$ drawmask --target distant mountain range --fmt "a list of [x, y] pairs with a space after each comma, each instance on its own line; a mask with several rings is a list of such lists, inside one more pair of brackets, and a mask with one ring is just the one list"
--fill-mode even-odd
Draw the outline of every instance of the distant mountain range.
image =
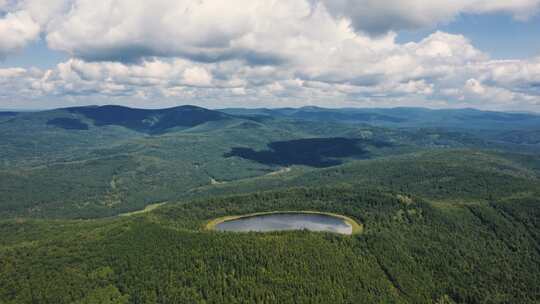
[[540, 128], [540, 115], [529, 113], [515, 113], [484, 111], [473, 109], [448, 109], [436, 110], [424, 108], [357, 108], [330, 109], [309, 106], [311, 107], [268, 109], [264, 108], [258, 109], [224, 109], [220, 111], [231, 114], [251, 116], [255, 115], [287, 118], [314, 121], [326, 121], [346, 123], [367, 123], [373, 125], [389, 127], [412, 127], [416, 128], [437, 127], [488, 130]]
[[[351, 124], [368, 124], [373, 126], [407, 128], [448, 128], [468, 130], [498, 131], [531, 130], [540, 130], [540, 115], [525, 113], [513, 113], [482, 111], [474, 109], [454, 109], [436, 110], [421, 108], [374, 108], [366, 109], [354, 108], [332, 109], [313, 107], [266, 109], [251, 109], [235, 108], [214, 110], [188, 105], [163, 109], [138, 109], [121, 106], [106, 105], [108, 106], [94, 106], [76, 107], [38, 112], [20, 112], [23, 116], [49, 112], [71, 114], [54, 117], [47, 121], [48, 125], [66, 129], [84, 130], [88, 129], [88, 119], [96, 126], [116, 125], [140, 132], [151, 134], [161, 134], [176, 128], [191, 128], [208, 122], [235, 119], [241, 118], [256, 121], [272, 118], [277, 119], [288, 119], [319, 122], [333, 122]], [[17, 115], [17, 111], [0, 112], [0, 122]]]

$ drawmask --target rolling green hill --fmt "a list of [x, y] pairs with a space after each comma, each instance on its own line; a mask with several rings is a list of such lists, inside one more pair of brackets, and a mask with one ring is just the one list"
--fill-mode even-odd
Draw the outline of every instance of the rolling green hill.
[[266, 176], [253, 179], [246, 179], [225, 184], [202, 187], [194, 190], [189, 194], [193, 197], [221, 195], [278, 189], [285, 189], [289, 187], [327, 185], [331, 184], [367, 187], [379, 187], [421, 195], [432, 200], [445, 200], [449, 199], [463, 201], [489, 200], [495, 197], [528, 193], [531, 189], [540, 190], [539, 173], [536, 162], [540, 160], [539, 156], [522, 159], [519, 155], [505, 154], [506, 157], [515, 157], [522, 160], [520, 162], [495, 154], [471, 150], [433, 150], [369, 160], [355, 161], [339, 166], [318, 170], [294, 170], [275, 176]]
[[356, 123], [368, 123], [374, 125], [389, 127], [430, 128], [436, 127], [445, 128], [476, 130], [517, 130], [538, 129], [540, 125], [540, 115], [531, 113], [511, 113], [487, 111], [472, 109], [448, 109], [436, 110], [421, 108], [371, 108], [359, 109], [355, 108], [339, 109], [331, 109], [316, 107], [301, 107], [303, 108], [259, 109], [223, 109], [222, 111], [230, 114], [250, 116], [254, 115], [274, 117], [285, 117], [299, 120]]
[[[141, 110], [118, 107], [84, 107], [32, 113], [22, 113], [1, 124], [0, 136], [3, 140], [0, 144], [0, 217], [23, 216], [27, 217], [88, 218], [110, 216], [141, 209], [150, 204], [189, 198], [201, 188], [263, 176], [293, 166], [303, 171], [338, 165], [360, 159], [372, 159], [423, 150], [474, 147], [485, 147], [483, 139], [454, 131], [436, 130], [404, 130], [358, 125], [273, 118], [243, 118], [194, 107], [181, 107], [163, 110]], [[163, 120], [149, 129], [145, 129], [144, 124], [153, 116]]]
[[[231, 115], [194, 106], [181, 106], [173, 108], [153, 110], [141, 109], [136, 109], [119, 106], [104, 106], [100, 107], [85, 107], [69, 108], [65, 110], [69, 112], [82, 115], [87, 118], [91, 119], [96, 126], [115, 125], [146, 133], [155, 134], [166, 133], [167, 131], [178, 127], [182, 128], [194, 127], [201, 124], [213, 121], [232, 119]], [[61, 123], [59, 127], [65, 127]], [[72, 126], [68, 124], [68, 129]]]

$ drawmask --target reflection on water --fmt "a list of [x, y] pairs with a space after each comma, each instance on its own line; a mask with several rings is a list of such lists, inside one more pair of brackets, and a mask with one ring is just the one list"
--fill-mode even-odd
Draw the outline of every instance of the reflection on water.
[[340, 218], [327, 215], [302, 213], [293, 213], [291, 214], [273, 214], [256, 216], [227, 221], [216, 225], [215, 229], [222, 231], [249, 232], [248, 231], [262, 232], [291, 230], [303, 230], [333, 232], [343, 234], [352, 234], [352, 226]]

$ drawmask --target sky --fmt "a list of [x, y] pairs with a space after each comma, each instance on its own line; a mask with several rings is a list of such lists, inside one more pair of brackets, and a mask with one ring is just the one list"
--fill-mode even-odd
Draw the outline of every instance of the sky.
[[231, 107], [297, 107], [313, 105], [327, 107], [386, 107], [475, 108], [488, 110], [540, 112], [540, 0], [408, 0], [165, 0], [143, 1], [121, 0], [0, 0], [0, 109], [43, 109], [94, 104], [117, 104], [145, 108], [159, 108], [187, 104], [216, 108]]

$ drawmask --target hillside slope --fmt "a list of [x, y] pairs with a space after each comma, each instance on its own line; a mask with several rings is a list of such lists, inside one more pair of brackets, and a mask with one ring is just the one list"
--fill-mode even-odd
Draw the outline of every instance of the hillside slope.
[[65, 110], [71, 113], [81, 114], [87, 118], [91, 119], [96, 126], [115, 125], [122, 126], [136, 131], [154, 134], [160, 134], [177, 127], [193, 127], [207, 122], [231, 119], [234, 117], [223, 113], [194, 106], [181, 106], [172, 108], [152, 110], [148, 109], [136, 109], [119, 106], [102, 106], [100, 107], [85, 107], [67, 108]]
[[[356, 161], [333, 167], [320, 170], [295, 170], [275, 176], [266, 176], [254, 179], [242, 180], [226, 184], [209, 186], [198, 188], [190, 192], [191, 197], [220, 195], [277, 189], [285, 189], [289, 187], [327, 185], [344, 185], [368, 187], [380, 187], [415, 194], [420, 194], [427, 198], [434, 200], [441, 200], [452, 199], [461, 201], [472, 200], [485, 200], [528, 192], [532, 189], [540, 190], [539, 173], [537, 163], [540, 159], [538, 156], [522, 159], [510, 154], [497, 154], [475, 150], [431, 150], [376, 159]], [[514, 157], [523, 160], [519, 162], [512, 159]]]
[[[149, 204], [188, 198], [191, 191], [207, 186], [262, 176], [294, 166], [307, 170], [332, 166], [360, 159], [370, 159], [431, 148], [464, 147], [481, 145], [481, 140], [456, 133], [394, 130], [368, 126], [275, 119], [240, 118], [200, 108], [184, 107], [162, 110], [141, 110], [118, 107], [84, 107], [32, 113], [21, 113], [1, 124], [0, 133], [0, 193], [0, 217], [24, 216], [29, 217], [88, 218], [109, 216], [141, 209]], [[165, 112], [148, 130], [144, 126], [145, 120]], [[202, 114], [193, 116], [193, 111]]]
[[465, 129], [472, 130], [519, 130], [538, 129], [540, 125], [540, 115], [531, 113], [511, 113], [487, 111], [472, 109], [444, 109], [438, 110], [422, 108], [356, 108], [334, 109], [315, 107], [304, 107], [300, 108], [254, 109], [224, 109], [220, 111], [236, 115], [280, 117], [303, 120], [325, 122], [368, 123], [374, 125], [389, 127], [430, 128], [436, 127], [441, 128]]

